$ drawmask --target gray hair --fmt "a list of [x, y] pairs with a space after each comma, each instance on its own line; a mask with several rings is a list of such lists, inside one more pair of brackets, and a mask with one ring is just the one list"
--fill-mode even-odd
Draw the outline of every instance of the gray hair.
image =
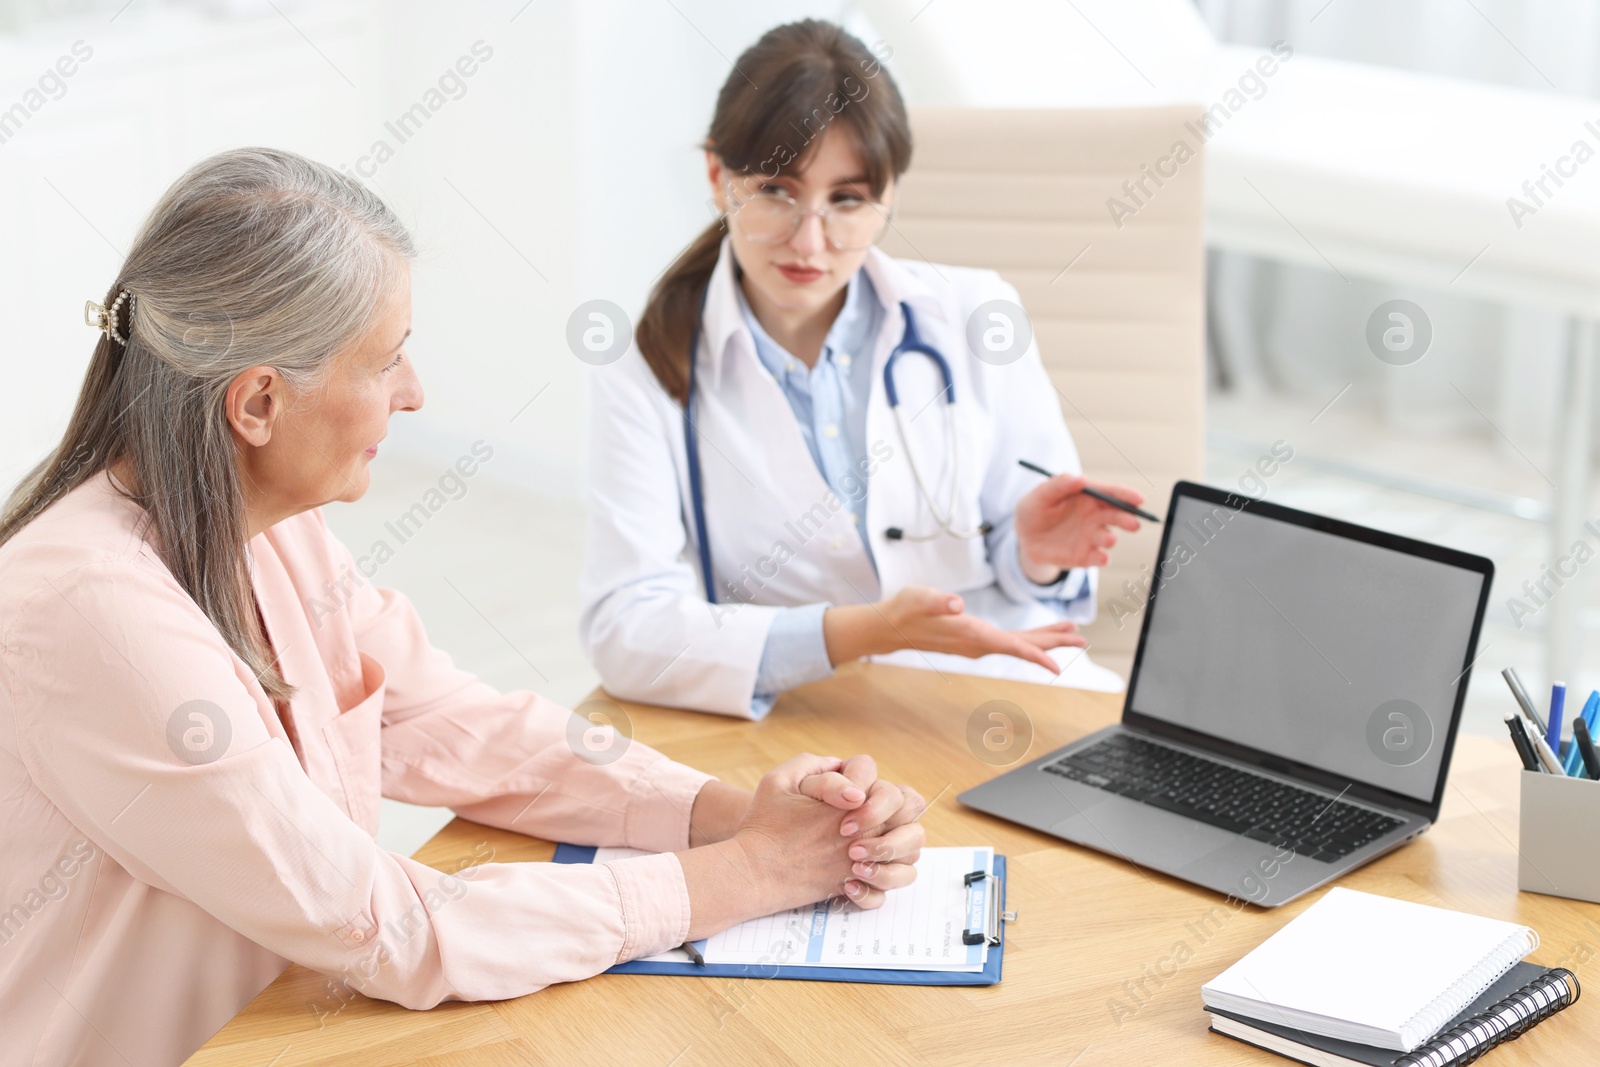
[[66, 433], [57, 448], [22, 480], [0, 513], [0, 545], [66, 493], [126, 456], [136, 483], [129, 496], [148, 513], [143, 530], [179, 582], [259, 679], [273, 701], [286, 700], [294, 693], [277, 668], [258, 620], [245, 554], [248, 530], [225, 397], [232, 380], [252, 366], [270, 364], [283, 375], [295, 395], [321, 390], [336, 355], [372, 330], [397, 279], [396, 260], [416, 255], [412, 239], [395, 214], [363, 185], [327, 166], [283, 150], [243, 148], [214, 155], [193, 167], [170, 187], [147, 219], [105, 301], [107, 307], [125, 290], [131, 295], [120, 316], [126, 346], [105, 335], [99, 340]]

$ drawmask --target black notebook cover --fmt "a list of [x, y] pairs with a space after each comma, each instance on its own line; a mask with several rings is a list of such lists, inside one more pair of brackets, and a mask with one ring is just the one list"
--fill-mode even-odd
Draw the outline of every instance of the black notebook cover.
[[[1318, 1035], [1208, 1007], [1212, 1014], [1222, 1016], [1279, 1038], [1371, 1067], [1392, 1067], [1431, 1048], [1434, 1041], [1426, 1042], [1413, 1052], [1405, 1053]], [[1445, 1034], [1550, 973], [1552, 969], [1526, 962], [1519, 962], [1441, 1030], [1440, 1035]], [[1222, 1034], [1248, 1044], [1253, 1043], [1232, 1034]], [[1313, 1063], [1307, 1060], [1297, 1060], [1303, 1063]]]

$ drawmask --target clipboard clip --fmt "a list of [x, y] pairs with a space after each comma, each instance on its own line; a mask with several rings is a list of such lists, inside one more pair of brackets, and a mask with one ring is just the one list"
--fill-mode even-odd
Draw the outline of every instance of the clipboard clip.
[[[977, 870], [964, 876], [963, 881], [967, 891], [967, 914], [969, 923], [975, 923], [981, 913], [982, 927], [970, 926], [963, 931], [962, 941], [964, 945], [986, 944], [993, 946], [1001, 943], [1001, 922], [1014, 922], [1017, 918], [1016, 912], [1001, 910], [1002, 882], [992, 872]], [[975, 900], [974, 892], [981, 893], [981, 900]]]

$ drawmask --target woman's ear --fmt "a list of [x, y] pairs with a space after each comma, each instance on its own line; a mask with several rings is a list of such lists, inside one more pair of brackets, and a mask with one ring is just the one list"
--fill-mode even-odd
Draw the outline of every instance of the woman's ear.
[[246, 443], [258, 447], [266, 445], [271, 439], [274, 427], [283, 408], [283, 393], [286, 383], [276, 368], [264, 365], [250, 368], [238, 375], [228, 387], [225, 402], [227, 417], [236, 435]]
[[708, 182], [711, 188], [711, 201], [717, 212], [725, 214], [729, 211], [726, 177], [726, 169], [720, 157], [712, 150], [708, 148], [705, 153]]

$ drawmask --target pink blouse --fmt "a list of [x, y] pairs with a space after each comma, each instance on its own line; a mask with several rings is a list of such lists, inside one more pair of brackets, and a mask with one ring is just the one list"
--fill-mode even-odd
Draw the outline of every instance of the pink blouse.
[[407, 598], [366, 581], [317, 509], [281, 522], [250, 541], [254, 589], [284, 676], [299, 689], [287, 710], [293, 741], [258, 682], [136, 531], [143, 513], [101, 474], [54, 505], [0, 549], [0, 1063], [178, 1064], [294, 961], [368, 994], [420, 1010], [444, 1001], [513, 998], [682, 943], [690, 925], [689, 899], [680, 864], [670, 853], [591, 866], [491, 862], [451, 876], [376, 846], [380, 796], [451, 808], [469, 820], [549, 839], [666, 851], [687, 847], [689, 810], [707, 776], [634, 742], [613, 762], [595, 765], [575, 755], [569, 711], [529, 691], [498, 693], [433, 648]]

